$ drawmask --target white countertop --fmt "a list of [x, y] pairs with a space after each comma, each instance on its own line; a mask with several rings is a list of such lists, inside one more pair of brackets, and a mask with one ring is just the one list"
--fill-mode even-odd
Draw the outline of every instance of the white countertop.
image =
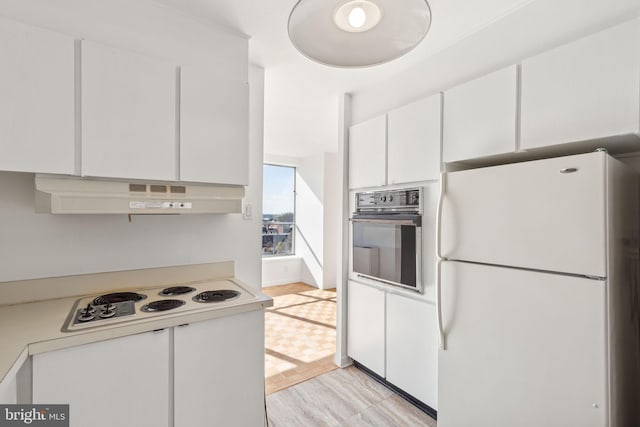
[[[100, 291], [87, 294], [0, 306], [0, 381], [7, 377], [12, 377], [22, 365], [28, 356], [48, 351], [115, 338], [159, 329], [262, 309], [273, 305], [273, 299], [249, 288], [233, 278], [220, 278], [215, 280], [230, 281], [244, 291], [244, 297], [215, 304], [203, 304], [193, 309], [170, 311], [154, 314], [154, 316], [140, 316], [127, 321], [109, 323], [105, 321], [103, 325], [63, 333], [63, 328], [78, 299], [90, 295], [99, 295], [107, 293], [112, 290], [101, 287]], [[194, 282], [190, 281], [172, 284], [179, 285]], [[128, 290], [142, 291], [141, 287]], [[112, 291], [121, 291], [127, 289], [119, 288]]]

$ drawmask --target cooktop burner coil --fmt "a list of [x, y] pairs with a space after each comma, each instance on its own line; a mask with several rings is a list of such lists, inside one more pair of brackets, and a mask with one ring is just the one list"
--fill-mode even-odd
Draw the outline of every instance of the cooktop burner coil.
[[174, 287], [169, 287], [162, 290], [159, 294], [162, 296], [173, 296], [186, 294], [195, 291], [196, 289], [192, 287], [186, 286], [172, 286]]
[[93, 305], [100, 305], [111, 304], [128, 301], [132, 301], [136, 302], [145, 299], [146, 295], [141, 294], [133, 292], [117, 292], [103, 295], [96, 297], [93, 301]]
[[209, 303], [222, 302], [232, 300], [240, 296], [240, 292], [233, 290], [227, 290], [225, 289], [223, 290], [205, 291], [198, 294], [192, 298], [193, 301], [203, 303]]
[[151, 302], [142, 306], [140, 311], [147, 312], [154, 312], [171, 310], [179, 307], [186, 304], [186, 302], [181, 300], [171, 299], [166, 299], [164, 300], [159, 300]]

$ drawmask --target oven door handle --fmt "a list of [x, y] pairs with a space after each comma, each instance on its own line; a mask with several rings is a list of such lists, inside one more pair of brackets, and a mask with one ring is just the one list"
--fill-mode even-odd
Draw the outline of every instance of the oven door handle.
[[410, 225], [420, 227], [422, 222], [421, 215], [410, 215], [412, 216], [404, 215], [401, 217], [395, 217], [372, 215], [354, 215], [350, 220], [351, 222], [358, 223], [388, 224], [389, 225]]
[[446, 350], [446, 336], [444, 330], [444, 326], [442, 308], [442, 263], [446, 260], [442, 255], [441, 243], [442, 233], [442, 212], [444, 199], [446, 192], [446, 173], [442, 171], [440, 178], [440, 191], [437, 208], [436, 221], [436, 254], [437, 258], [436, 269], [436, 299], [437, 319], [440, 345], [440, 349]]
[[419, 224], [416, 224], [416, 221], [410, 220], [385, 220], [379, 219], [381, 220], [363, 219], [353, 219], [352, 217], [351, 221], [355, 223], [372, 223], [377, 224], [400, 225], [404, 225], [419, 226]]

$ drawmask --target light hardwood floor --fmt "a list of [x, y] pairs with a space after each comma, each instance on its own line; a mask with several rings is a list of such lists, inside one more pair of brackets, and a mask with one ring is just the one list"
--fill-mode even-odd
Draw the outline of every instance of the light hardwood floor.
[[436, 421], [393, 392], [354, 367], [349, 367], [344, 369], [337, 369], [286, 389], [267, 396], [267, 406], [269, 427], [289, 427], [342, 426], [355, 427], [364, 426], [391, 427], [416, 427], [421, 426], [436, 427]]
[[264, 293], [274, 298], [274, 306], [266, 310], [265, 317], [265, 372], [266, 394], [273, 393], [337, 368], [333, 361], [335, 350], [335, 290], [321, 290], [302, 283], [263, 288]]

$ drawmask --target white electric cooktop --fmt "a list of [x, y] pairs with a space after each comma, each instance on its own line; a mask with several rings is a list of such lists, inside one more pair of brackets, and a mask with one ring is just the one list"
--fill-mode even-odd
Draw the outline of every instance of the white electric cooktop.
[[115, 292], [106, 294], [89, 296], [78, 299], [74, 304], [69, 315], [62, 328], [62, 332], [68, 332], [85, 329], [171, 315], [177, 313], [203, 311], [246, 303], [257, 299], [255, 295], [231, 279], [222, 280], [195, 282], [166, 287], [151, 288], [128, 290], [119, 290]]

